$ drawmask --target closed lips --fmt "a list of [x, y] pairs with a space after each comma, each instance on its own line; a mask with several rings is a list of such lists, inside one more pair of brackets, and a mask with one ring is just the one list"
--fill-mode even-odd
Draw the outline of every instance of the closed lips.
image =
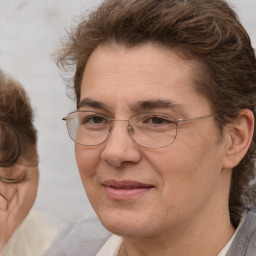
[[118, 181], [110, 180], [103, 183], [104, 186], [109, 187], [116, 189], [132, 189], [149, 188], [153, 188], [154, 186], [150, 184], [145, 184], [133, 181]]

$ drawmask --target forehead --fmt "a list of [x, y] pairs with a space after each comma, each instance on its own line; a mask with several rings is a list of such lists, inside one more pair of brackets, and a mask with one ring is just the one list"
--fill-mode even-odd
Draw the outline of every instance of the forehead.
[[156, 100], [171, 101], [177, 105], [184, 104], [193, 104], [193, 101], [201, 97], [203, 101], [207, 100], [197, 91], [194, 76], [198, 64], [194, 61], [186, 61], [173, 51], [150, 43], [136, 47], [128, 48], [118, 45], [101, 45], [93, 52], [88, 61], [84, 72], [81, 89], [81, 101], [87, 98], [103, 102], [108, 105], [125, 104], [131, 105], [139, 101], [151, 100]]
[[[182, 68], [184, 75], [190, 75], [192, 76], [194, 69], [197, 65], [196, 61], [181, 58], [182, 55], [177, 51], [168, 49], [165, 47], [161, 46], [151, 43], [146, 43], [135, 47], [129, 48], [125, 46], [112, 43], [113, 44], [107, 44], [99, 45], [92, 53], [88, 60], [87, 64], [85, 68], [84, 77], [88, 78], [90, 74], [98, 73], [98, 74], [110, 72], [117, 73], [125, 73], [129, 72], [131, 73], [136, 71], [143, 75], [143, 73], [147, 74], [151, 74], [160, 75], [165, 73], [167, 67], [170, 71], [174, 71], [178, 69]], [[171, 73], [174, 75], [175, 71]]]

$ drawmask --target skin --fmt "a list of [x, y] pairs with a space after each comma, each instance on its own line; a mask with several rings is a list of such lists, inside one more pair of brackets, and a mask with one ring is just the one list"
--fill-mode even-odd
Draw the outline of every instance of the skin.
[[0, 167], [0, 227], [0, 252], [3, 247], [15, 230], [21, 223], [25, 218], [29, 212], [33, 205], [36, 197], [38, 185], [38, 179], [39, 175], [38, 170], [38, 159], [37, 152], [35, 146], [32, 146], [29, 161], [21, 156], [18, 159], [15, 164], [9, 167]]
[[[99, 146], [83, 146], [76, 144], [75, 148], [78, 167], [83, 184], [89, 199], [94, 209], [104, 226], [112, 232], [123, 237], [124, 241], [120, 255], [164, 255], [187, 255], [188, 250], [190, 256], [206, 255], [211, 256], [217, 255], [234, 233], [234, 229], [230, 223], [228, 207], [228, 198], [231, 175], [231, 168], [241, 160], [241, 154], [234, 154], [233, 142], [242, 142], [244, 137], [240, 136], [239, 129], [232, 126], [224, 128], [223, 137], [213, 118], [211, 117], [184, 124], [178, 126], [178, 134], [176, 140], [170, 146], [159, 149], [149, 149], [138, 146], [132, 139], [127, 130], [127, 122], [115, 122], [114, 127], [107, 141]], [[195, 62], [184, 62], [174, 52], [149, 43], [138, 47], [130, 49], [115, 44], [99, 46], [91, 55], [85, 68], [81, 89], [81, 100], [79, 109], [96, 111], [116, 119], [126, 120], [133, 115], [149, 109], [133, 108], [141, 101], [172, 101], [172, 106], [153, 107], [150, 111], [171, 114], [177, 119], [182, 118], [193, 118], [214, 113], [210, 101], [196, 90], [193, 75], [197, 67]], [[106, 191], [106, 187], [102, 185], [107, 180], [113, 180], [117, 181], [130, 180], [153, 185], [153, 189], [127, 200], [117, 200], [110, 198]], [[253, 122], [246, 121], [245, 127], [251, 127]], [[91, 104], [92, 100], [102, 104]], [[248, 147], [247, 143], [244, 148]]]

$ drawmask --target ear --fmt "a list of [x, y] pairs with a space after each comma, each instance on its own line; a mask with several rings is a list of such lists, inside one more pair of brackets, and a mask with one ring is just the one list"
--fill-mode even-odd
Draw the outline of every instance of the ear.
[[243, 158], [247, 152], [251, 142], [254, 130], [254, 116], [252, 111], [247, 109], [243, 109], [240, 113], [237, 119], [231, 124], [227, 125], [225, 133], [226, 145], [226, 154], [223, 160], [223, 168], [231, 169], [238, 165]]

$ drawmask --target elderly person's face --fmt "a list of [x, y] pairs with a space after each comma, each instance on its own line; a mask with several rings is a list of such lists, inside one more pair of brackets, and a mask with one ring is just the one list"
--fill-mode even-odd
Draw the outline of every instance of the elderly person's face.
[[[207, 219], [223, 210], [228, 214], [228, 195], [231, 172], [228, 168], [227, 144], [215, 122], [214, 117], [209, 117], [178, 125], [177, 137], [173, 143], [166, 147], [154, 149], [142, 147], [135, 143], [127, 129], [127, 122], [113, 121], [113, 128], [105, 143], [95, 146], [84, 146], [76, 144], [76, 157], [81, 177], [88, 197], [94, 209], [104, 225], [112, 232], [124, 236], [149, 237], [176, 229], [176, 233], [187, 228], [188, 234], [191, 227], [198, 225], [203, 218]], [[98, 47], [91, 55], [86, 66], [81, 87], [81, 102], [79, 110], [94, 111], [114, 119], [127, 120], [133, 115], [144, 112], [157, 112], [173, 116], [177, 119], [188, 119], [213, 114], [210, 101], [196, 90], [193, 74], [193, 63], [185, 62], [171, 51], [151, 44], [146, 44], [135, 48], [129, 49], [116, 45]], [[152, 118], [148, 118], [145, 122], [153, 122], [156, 126], [166, 121]], [[86, 122], [98, 123], [106, 122], [97, 117]]]
[[21, 223], [27, 215], [33, 205], [36, 197], [38, 184], [38, 160], [37, 151], [35, 146], [31, 146], [31, 148], [28, 153], [30, 159], [25, 158], [24, 156], [20, 156], [15, 163], [15, 164], [9, 167], [0, 167], [0, 228], [0, 239], [1, 243], [0, 246], [2, 247], [12, 234], [15, 230]]

